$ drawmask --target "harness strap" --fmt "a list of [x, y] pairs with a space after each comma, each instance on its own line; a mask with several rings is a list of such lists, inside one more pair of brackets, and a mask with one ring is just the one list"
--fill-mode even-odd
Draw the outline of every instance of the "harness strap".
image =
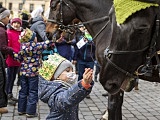
[[[154, 68], [154, 69], [158, 69], [159, 73], [159, 78], [160, 76], [160, 61], [156, 48], [156, 44], [158, 40], [159, 36], [160, 28], [160, 11], [159, 13], [160, 7], [158, 7], [159, 10], [158, 11], [156, 19], [156, 28], [152, 38], [150, 46], [148, 55], [146, 59], [147, 59], [145, 67], [146, 66], [148, 71], [149, 70], [150, 70]], [[158, 65], [152, 65], [151, 60], [154, 56], [155, 56], [157, 64]]]
[[[156, 21], [156, 33], [157, 39], [155, 40], [158, 40], [160, 29], [160, 11], [159, 13], [160, 8], [159, 6], [159, 8]], [[160, 76], [160, 60], [157, 52], [156, 51], [156, 55], [155, 55], [157, 63], [157, 68], [159, 72], [159, 78]]]
[[109, 56], [105, 56], [105, 57], [110, 64], [119, 71], [123, 73], [127, 76], [134, 78], [138, 78], [138, 76], [134, 74], [132, 74], [121, 68], [111, 61], [108, 57]]

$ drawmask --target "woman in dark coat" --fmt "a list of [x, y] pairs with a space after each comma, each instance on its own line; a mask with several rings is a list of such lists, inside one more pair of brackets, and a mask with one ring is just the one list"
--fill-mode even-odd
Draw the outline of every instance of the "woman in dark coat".
[[8, 44], [8, 40], [6, 31], [6, 27], [5, 27], [8, 23], [9, 21], [10, 11], [5, 8], [4, 9], [1, 5], [0, 7], [0, 111], [1, 115], [3, 113], [7, 113], [8, 111], [6, 107], [7, 107], [7, 101], [8, 103], [7, 96], [7, 95], [5, 91], [6, 76], [5, 69], [5, 55], [9, 54], [12, 55], [13, 53], [13, 49], [7, 46]]

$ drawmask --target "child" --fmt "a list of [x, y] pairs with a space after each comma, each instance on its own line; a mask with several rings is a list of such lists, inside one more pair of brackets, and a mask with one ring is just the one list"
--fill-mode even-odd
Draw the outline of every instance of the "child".
[[36, 110], [36, 106], [38, 99], [38, 70], [40, 66], [42, 57], [41, 55], [43, 50], [54, 45], [53, 40], [51, 41], [48, 40], [44, 42], [37, 42], [36, 34], [30, 30], [28, 28], [21, 33], [20, 41], [21, 43], [21, 50], [18, 54], [14, 53], [14, 57], [15, 59], [20, 61], [21, 63], [20, 76], [21, 84], [21, 88], [19, 92], [18, 105], [18, 111], [19, 115], [27, 114], [25, 115], [28, 117], [36, 117], [37, 115]]
[[[8, 55], [7, 60], [6, 58], [7, 68], [7, 76], [6, 91], [8, 95], [8, 104], [12, 105], [16, 105], [16, 104], [18, 100], [18, 99], [13, 97], [13, 93], [12, 92], [14, 83], [16, 76], [16, 75], [18, 72], [18, 70], [20, 66], [20, 62], [15, 61], [11, 55]], [[22, 27], [22, 20], [19, 18], [14, 18], [11, 20], [11, 24], [8, 25], [7, 36], [8, 34], [8, 46], [12, 48], [13, 48], [14, 52], [19, 52], [20, 50], [20, 42], [17, 40], [19, 40], [19, 36], [21, 33], [22, 29], [21, 25]]]
[[55, 55], [49, 55], [48, 60], [44, 61], [39, 71], [39, 97], [43, 102], [47, 103], [50, 109], [50, 113], [48, 117], [47, 116], [47, 120], [79, 120], [78, 115], [78, 104], [90, 93], [94, 83], [92, 79], [93, 70], [89, 68], [86, 68], [84, 73], [83, 75], [83, 79], [75, 83], [76, 81], [76, 75], [73, 71], [73, 67], [71, 62], [59, 55], [55, 53], [53, 54]]

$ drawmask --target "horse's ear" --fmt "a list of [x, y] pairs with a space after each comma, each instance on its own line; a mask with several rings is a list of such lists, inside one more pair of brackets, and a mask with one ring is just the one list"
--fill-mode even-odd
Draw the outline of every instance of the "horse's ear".
[[60, 1], [55, 1], [51, 0], [50, 5], [51, 9], [55, 9], [55, 11], [57, 6], [59, 2]]

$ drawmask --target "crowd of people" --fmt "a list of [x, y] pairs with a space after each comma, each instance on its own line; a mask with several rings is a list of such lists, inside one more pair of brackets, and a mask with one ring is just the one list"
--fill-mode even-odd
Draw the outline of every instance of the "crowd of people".
[[[11, 105], [15, 106], [18, 102], [18, 115], [25, 115], [28, 117], [37, 117], [37, 111], [36, 111], [38, 99], [42, 100], [43, 102], [47, 103], [51, 110], [49, 115], [47, 119], [56, 118], [58, 119], [63, 118], [78, 120], [78, 104], [85, 98], [90, 98], [90, 93], [94, 84], [93, 78], [93, 71], [95, 63], [95, 46], [90, 35], [83, 25], [76, 34], [73, 40], [69, 41], [62, 34], [60, 38], [56, 40], [56, 38], [49, 40], [46, 33], [46, 18], [44, 18], [42, 14], [43, 10], [41, 6], [34, 10], [31, 14], [26, 11], [22, 11], [20, 16], [10, 18], [10, 10], [8, 10], [2, 6], [0, 6], [0, 73], [0, 113], [3, 114], [8, 112], [7, 105]], [[19, 95], [17, 99], [13, 94], [13, 88], [17, 75], [18, 77], [17, 85], [20, 85]], [[43, 59], [43, 52], [49, 48], [55, 51], [46, 57], [48, 58]], [[76, 69], [74, 73], [73, 65], [75, 65]], [[96, 83], [97, 81], [97, 74], [100, 72], [96, 72]], [[78, 81], [76, 81], [77, 77], [78, 73]]]

